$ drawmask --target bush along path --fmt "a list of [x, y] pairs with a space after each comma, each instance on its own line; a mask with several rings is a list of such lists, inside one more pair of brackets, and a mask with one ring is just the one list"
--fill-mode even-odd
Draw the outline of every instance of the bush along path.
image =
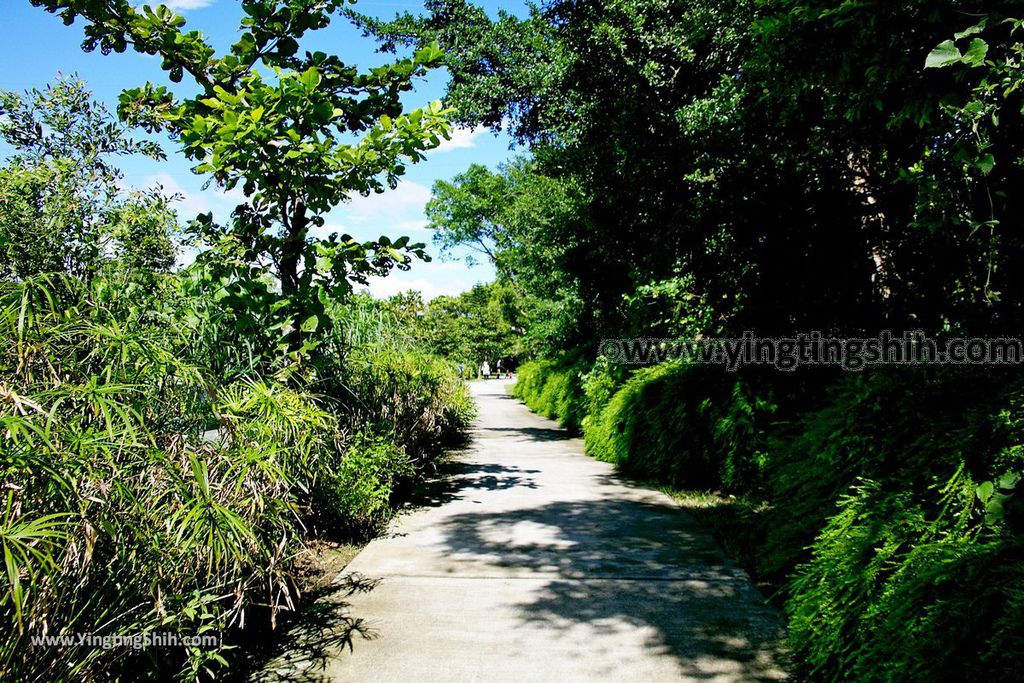
[[447, 464], [441, 477], [425, 489], [420, 505], [400, 517], [388, 533], [370, 543], [337, 578], [338, 590], [327, 599], [258, 678], [263, 681], [532, 680], [756, 681], [785, 679], [780, 652], [781, 622], [741, 570], [727, 561], [711, 538], [664, 494], [620, 480], [610, 465], [584, 456], [581, 442], [549, 420], [533, 414], [506, 393], [507, 381], [473, 383], [479, 410], [470, 445]]

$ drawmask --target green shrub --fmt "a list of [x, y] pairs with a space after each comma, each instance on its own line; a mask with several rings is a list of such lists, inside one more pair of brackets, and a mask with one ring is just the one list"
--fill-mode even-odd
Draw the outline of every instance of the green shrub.
[[622, 383], [628, 376], [624, 366], [608, 362], [602, 355], [582, 377], [582, 387], [585, 398], [585, 415], [581, 422], [584, 432], [588, 429], [590, 423], [598, 417], [610, 401]]
[[512, 388], [512, 394], [525, 402], [527, 406], [536, 412], [540, 412], [536, 407], [536, 399], [540, 391], [538, 387], [542, 385], [544, 361], [529, 361], [520, 365], [516, 373], [516, 381]]
[[794, 430], [779, 435], [769, 453], [768, 479], [774, 506], [769, 516], [761, 561], [765, 574], [794, 577], [785, 590], [791, 644], [806, 672], [816, 678], [855, 680], [901, 680], [970, 679], [981, 669], [990, 680], [1011, 680], [1024, 631], [1024, 604], [1019, 589], [1023, 568], [1019, 501], [1011, 490], [1000, 492], [998, 481], [1014, 482], [1024, 467], [1021, 399], [1014, 382], [999, 374], [956, 369], [933, 372], [905, 369], [847, 377], [837, 384], [828, 405], [806, 415]]
[[936, 476], [944, 477], [963, 464], [970, 475], [983, 480], [994, 470], [997, 454], [1010, 437], [1008, 426], [1000, 427], [998, 416], [1007, 406], [1005, 379], [981, 373], [956, 370], [929, 372], [906, 368], [848, 375], [833, 384], [820, 407], [775, 430], [767, 457], [766, 484], [772, 501], [786, 502], [775, 506], [770, 517], [762, 571], [781, 578], [807, 557], [805, 549], [812, 543], [838, 502], [858, 479], [867, 479], [924, 496]]
[[352, 423], [370, 425], [375, 433], [386, 436], [405, 450], [412, 462], [420, 466], [437, 455], [440, 449], [459, 441], [475, 413], [475, 407], [464, 382], [458, 378], [455, 368], [447, 360], [418, 351], [401, 351], [370, 348], [356, 350], [349, 356], [343, 376], [348, 398], [343, 409], [349, 411], [349, 419]]
[[812, 559], [797, 572], [786, 607], [789, 618], [790, 643], [804, 671], [814, 679], [865, 681], [974, 680], [982, 670], [986, 680], [1015, 680], [1019, 669], [1018, 655], [1024, 643], [1024, 597], [1020, 590], [1024, 577], [1020, 540], [999, 525], [986, 528], [974, 484], [959, 468], [949, 480], [925, 492], [885, 488], [876, 482], [864, 480], [855, 485], [814, 543]]
[[[0, 419], [7, 437], [0, 444], [0, 465], [8, 491], [0, 532], [4, 550], [13, 554], [0, 591], [0, 614], [10, 626], [0, 646], [0, 670], [23, 680], [115, 676], [118, 671], [133, 670], [135, 678], [193, 677], [224, 662], [222, 648], [180, 650], [157, 665], [132, 648], [29, 647], [31, 636], [89, 633], [99, 636], [138, 636], [159, 631], [225, 634], [244, 623], [245, 616], [268, 608], [272, 614], [293, 605], [294, 586], [289, 562], [302, 547], [301, 518], [309, 514], [308, 492], [316, 479], [334, 468], [340, 431], [337, 422], [311, 395], [282, 384], [252, 379], [221, 385], [190, 362], [185, 331], [163, 324], [160, 298], [121, 309], [103, 304], [110, 283], [85, 284], [69, 278], [48, 277], [4, 287], [0, 300], [3, 352], [0, 374]], [[198, 435], [210, 415], [222, 427], [222, 438], [209, 442]], [[195, 386], [208, 386], [208, 400], [197, 400]]]
[[[348, 395], [321, 396], [311, 392], [309, 374], [320, 388], [335, 388], [340, 365], [321, 364], [305, 376], [302, 367], [264, 365], [253, 350], [217, 352], [234, 330], [231, 317], [215, 317], [207, 301], [194, 302], [184, 276], [149, 277], [141, 287], [124, 273], [118, 281], [50, 276], [0, 285], [0, 470], [6, 493], [0, 504], [0, 545], [8, 560], [0, 577], [0, 616], [7, 627], [0, 642], [0, 673], [19, 680], [115, 679], [130, 670], [132, 680], [207, 677], [226, 665], [231, 639], [239, 630], [296, 606], [294, 559], [303, 552], [307, 530], [366, 536], [388, 520], [398, 485], [413, 474], [413, 459], [422, 463], [459, 434], [472, 416], [472, 401], [450, 367], [436, 358], [397, 351], [354, 354]], [[140, 636], [158, 631], [223, 635], [225, 646], [175, 650], [156, 662], [133, 648], [30, 647], [30, 638], [40, 635]]]
[[562, 425], [571, 430], [578, 432], [586, 415], [587, 404], [582, 382], [586, 366], [583, 360], [577, 356], [559, 361], [542, 360], [525, 363], [517, 369], [517, 381], [513, 388], [513, 394], [533, 410], [547, 417], [558, 420]]
[[600, 413], [587, 418], [585, 434], [587, 452], [596, 458], [612, 462], [631, 475], [683, 487], [749, 489], [757, 486], [763, 461], [763, 423], [776, 406], [752, 389], [750, 384], [734, 375], [726, 375], [718, 369], [664, 364], [638, 370], [607, 400], [601, 394], [608, 391], [608, 379], [592, 389], [594, 405], [607, 401]]
[[358, 435], [348, 443], [339, 463], [317, 486], [314, 492], [314, 511], [320, 519], [321, 525], [336, 524], [350, 536], [365, 537], [379, 532], [391, 518], [395, 492], [401, 482], [414, 474], [414, 469], [406, 453], [393, 443], [385, 439]]

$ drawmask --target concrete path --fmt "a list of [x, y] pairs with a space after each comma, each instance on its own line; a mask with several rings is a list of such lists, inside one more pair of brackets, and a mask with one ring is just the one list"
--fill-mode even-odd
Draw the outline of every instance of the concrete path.
[[470, 445], [431, 488], [423, 505], [399, 517], [388, 534], [370, 543], [346, 569], [338, 588], [322, 600], [287, 648], [260, 676], [261, 680], [370, 682], [585, 681], [759, 681], [785, 678], [779, 662], [780, 623], [742, 571], [727, 562], [713, 541], [667, 495], [619, 480], [611, 466], [584, 456], [580, 439], [571, 438], [553, 422], [534, 415], [506, 393], [507, 381], [472, 383], [479, 410]]

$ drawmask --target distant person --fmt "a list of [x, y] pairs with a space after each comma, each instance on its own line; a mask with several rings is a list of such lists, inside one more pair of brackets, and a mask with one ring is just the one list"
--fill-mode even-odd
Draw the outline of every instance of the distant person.
[[506, 368], [506, 379], [512, 379], [513, 375], [511, 364]]
[[502, 375], [502, 370], [503, 368], [502, 361], [500, 358], [497, 360], [496, 367], [496, 375], [499, 379]]
[[491, 369], [489, 363], [485, 360], [482, 364], [480, 368], [480, 372], [481, 376], [485, 379], [489, 379]]
[[464, 367], [463, 363], [459, 363], [458, 366], [458, 376], [460, 379], [463, 378], [464, 374]]

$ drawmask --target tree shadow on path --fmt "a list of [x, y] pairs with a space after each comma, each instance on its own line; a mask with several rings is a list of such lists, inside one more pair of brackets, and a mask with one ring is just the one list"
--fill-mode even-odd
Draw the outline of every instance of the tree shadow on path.
[[379, 585], [381, 579], [361, 576], [358, 572], [340, 576], [332, 583], [304, 594], [306, 603], [288, 625], [282, 637], [274, 643], [272, 651], [254, 655], [255, 662], [248, 663], [252, 670], [258, 672], [247, 680], [254, 682], [295, 683], [323, 683], [329, 679], [325, 673], [328, 663], [341, 651], [352, 651], [357, 640], [374, 640], [380, 635], [364, 619], [353, 616], [347, 599], [356, 594], [370, 592]]
[[504, 434], [516, 436], [516, 441], [537, 442], [564, 441], [578, 438], [563, 429], [531, 427], [481, 427], [476, 432], [483, 435], [494, 434], [500, 435]]
[[436, 475], [420, 483], [413, 492], [409, 504], [410, 509], [425, 507], [438, 507], [452, 501], [469, 495], [474, 491], [491, 491], [517, 488], [534, 489], [538, 486], [531, 476], [539, 473], [538, 470], [509, 465], [460, 461], [448, 461], [438, 465]]
[[[781, 622], [741, 570], [726, 561], [716, 543], [688, 514], [668, 504], [628, 497], [626, 484], [613, 475], [598, 476], [598, 492], [608, 494], [580, 501], [557, 501], [503, 512], [455, 515], [443, 521], [444, 551], [471, 564], [495, 567], [514, 576], [551, 577], [548, 583], [516, 608], [525, 627], [585, 640], [594, 637], [634, 639], [642, 636], [644, 651], [675, 659], [682, 676], [692, 680], [760, 681], [782, 679]], [[621, 669], [596, 674], [611, 681], [631, 666], [624, 660]]]

